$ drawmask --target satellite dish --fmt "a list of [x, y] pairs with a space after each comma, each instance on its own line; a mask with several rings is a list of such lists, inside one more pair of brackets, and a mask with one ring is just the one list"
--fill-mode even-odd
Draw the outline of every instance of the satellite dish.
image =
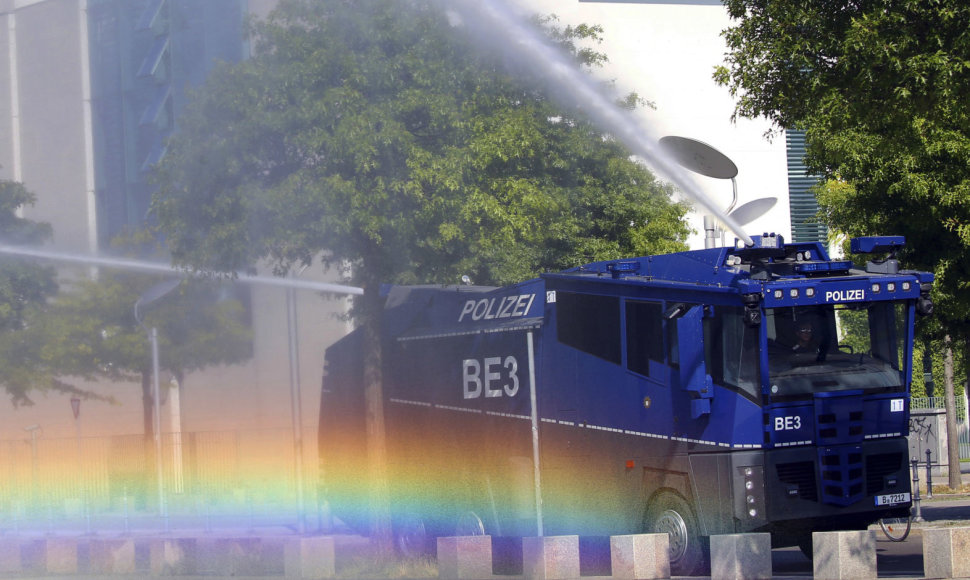
[[733, 179], [738, 173], [738, 168], [728, 157], [710, 145], [690, 138], [675, 136], [666, 136], [659, 140], [660, 147], [667, 153], [680, 165], [692, 171], [705, 176], [720, 179]]
[[777, 198], [773, 197], [766, 197], [753, 200], [743, 204], [728, 214], [731, 217], [740, 225], [745, 225], [767, 213], [777, 202]]

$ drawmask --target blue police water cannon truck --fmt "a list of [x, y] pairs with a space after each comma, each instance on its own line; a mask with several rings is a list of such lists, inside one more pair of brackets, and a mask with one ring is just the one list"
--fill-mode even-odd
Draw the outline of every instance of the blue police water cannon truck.
[[[900, 236], [853, 239], [852, 251], [877, 256], [861, 270], [848, 260], [832, 259], [820, 243], [787, 243], [777, 234], [754, 236], [753, 244], [592, 263], [507, 287], [449, 286], [394, 286], [387, 288], [383, 324], [384, 404], [392, 511], [398, 545], [406, 552], [428, 549], [434, 536], [488, 534], [494, 539], [563, 534], [595, 537], [646, 532], [668, 532], [672, 573], [686, 576], [705, 569], [709, 535], [769, 531], [775, 546], [798, 545], [810, 551], [812, 531], [863, 529], [880, 518], [907, 515], [911, 501], [907, 446], [914, 319], [931, 312], [932, 273], [902, 270], [894, 252], [905, 243]], [[322, 491], [336, 516], [364, 529], [369, 517], [361, 478], [365, 470], [364, 414], [359, 337], [355, 331], [328, 350], [321, 408]]]

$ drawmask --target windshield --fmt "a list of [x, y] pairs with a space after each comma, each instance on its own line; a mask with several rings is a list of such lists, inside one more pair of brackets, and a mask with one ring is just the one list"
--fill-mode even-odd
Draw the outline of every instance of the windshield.
[[773, 397], [808, 395], [813, 393], [856, 389], [900, 391], [904, 389], [903, 362], [905, 351], [906, 308], [903, 303], [879, 302], [850, 308], [843, 305], [823, 305], [808, 307], [767, 309], [766, 324], [770, 384]]

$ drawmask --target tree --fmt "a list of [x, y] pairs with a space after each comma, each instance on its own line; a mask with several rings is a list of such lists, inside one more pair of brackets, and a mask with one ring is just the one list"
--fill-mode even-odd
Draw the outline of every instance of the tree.
[[159, 370], [170, 372], [184, 388], [186, 373], [212, 365], [237, 363], [251, 356], [251, 334], [245, 320], [245, 312], [239, 300], [223, 298], [218, 282], [190, 279], [182, 281], [172, 292], [140, 311], [141, 324], [136, 320], [133, 306], [141, 295], [165, 278], [159, 276], [103, 269], [96, 278], [81, 278], [72, 282], [44, 314], [33, 318], [31, 327], [25, 331], [19, 345], [36, 357], [44, 374], [84, 398], [100, 398], [112, 402], [113, 396], [81, 390], [71, 384], [78, 381], [139, 382], [141, 386], [145, 458], [144, 492], [155, 479], [155, 406], [152, 351], [147, 330], [157, 327]]
[[[56, 276], [53, 268], [38, 265], [22, 258], [3, 256], [0, 260], [0, 364], [4, 370], [0, 382], [15, 405], [30, 404], [29, 392], [36, 388], [57, 388], [61, 385], [37, 373], [37, 362], [31, 350], [6, 348], [4, 346], [18, 341], [32, 314], [44, 308], [48, 299], [57, 292]], [[35, 222], [20, 217], [17, 212], [23, 208], [34, 204], [36, 197], [20, 182], [0, 180], [0, 243], [12, 245], [37, 245], [49, 239], [52, 231], [49, 224]]]
[[[141, 380], [144, 405], [144, 434], [149, 441], [153, 432], [152, 361], [146, 329], [153, 326], [159, 328], [160, 368], [169, 372], [183, 385], [186, 373], [213, 365], [238, 363], [251, 356], [251, 335], [243, 305], [222, 282], [202, 279], [186, 279], [166, 297], [141, 312], [142, 324], [135, 319], [134, 306], [142, 294], [166, 277], [152, 274], [134, 273], [104, 268], [93, 278], [77, 275], [61, 287], [56, 299], [28, 312], [19, 331], [0, 335], [0, 359], [9, 363], [1, 380], [9, 391], [18, 393], [15, 401], [30, 403], [27, 393], [31, 390], [52, 388], [90, 398], [111, 399], [110, 395], [100, 396], [77, 387], [71, 382], [105, 380], [111, 382]], [[152, 237], [148, 230], [122, 236], [115, 240], [115, 245], [131, 251]], [[43, 270], [53, 276], [54, 270]]]
[[[736, 115], [751, 117], [765, 115], [780, 127], [806, 130], [807, 166], [824, 180], [817, 194], [823, 219], [833, 228], [850, 236], [894, 233], [906, 235], [909, 246], [900, 254], [908, 266], [935, 272], [934, 297], [946, 345], [953, 336], [966, 341], [970, 323], [970, 197], [970, 9], [962, 1], [881, 0], [851, 3], [750, 0], [727, 0], [728, 12], [738, 23], [724, 32], [729, 51], [724, 65], [714, 74], [738, 99]], [[959, 470], [950, 469], [951, 482], [959, 480]]]
[[183, 386], [186, 373], [214, 365], [239, 363], [251, 356], [251, 333], [246, 323], [243, 306], [236, 298], [223, 299], [217, 283], [203, 280], [184, 280], [174, 291], [141, 311], [142, 324], [135, 320], [133, 308], [140, 295], [164, 278], [160, 276], [103, 270], [96, 279], [82, 279], [74, 283], [70, 292], [63, 293], [44, 319], [38, 321], [35, 332], [43, 338], [42, 352], [54, 372], [66, 377], [75, 377], [87, 380], [139, 381], [142, 389], [145, 439], [150, 442], [153, 432], [153, 368], [148, 328], [157, 327], [160, 370], [169, 372]]
[[[686, 206], [670, 202], [670, 189], [629, 158], [629, 152], [573, 111], [555, 107], [541, 90], [507, 73], [502, 56], [474, 48], [436, 5], [426, 0], [362, 0], [357, 2], [284, 0], [265, 22], [254, 24], [257, 57], [215, 70], [185, 112], [156, 175], [159, 188], [152, 205], [178, 264], [210, 271], [237, 273], [268, 257], [280, 274], [295, 264], [309, 265], [323, 251], [325, 264], [350, 264], [349, 282], [365, 289], [354, 310], [365, 334], [365, 387], [375, 503], [385, 502], [380, 361], [381, 283], [457, 282], [464, 273], [480, 284], [511, 282], [590, 260], [684, 248]], [[601, 61], [595, 52], [576, 47], [585, 39], [596, 41], [595, 27], [556, 29], [557, 41], [573, 47], [577, 59], [591, 65]], [[385, 550], [389, 543], [389, 522], [380, 508], [374, 533]]]

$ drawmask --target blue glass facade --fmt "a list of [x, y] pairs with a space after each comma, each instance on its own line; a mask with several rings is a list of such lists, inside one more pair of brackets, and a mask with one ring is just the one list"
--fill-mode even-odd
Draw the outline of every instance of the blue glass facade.
[[793, 242], [812, 242], [817, 241], [826, 243], [827, 237], [827, 227], [816, 217], [819, 208], [816, 198], [811, 190], [818, 182], [818, 177], [808, 173], [804, 160], [806, 148], [804, 131], [787, 130], [786, 135], [786, 142], [789, 188], [789, 202]]
[[151, 191], [147, 178], [149, 169], [164, 156], [166, 138], [175, 130], [178, 113], [186, 101], [188, 88], [200, 86], [217, 61], [237, 62], [247, 56], [248, 46], [243, 37], [246, 0], [89, 0], [88, 17], [91, 69], [91, 100], [99, 242], [103, 245], [127, 226], [138, 226], [145, 222]]

